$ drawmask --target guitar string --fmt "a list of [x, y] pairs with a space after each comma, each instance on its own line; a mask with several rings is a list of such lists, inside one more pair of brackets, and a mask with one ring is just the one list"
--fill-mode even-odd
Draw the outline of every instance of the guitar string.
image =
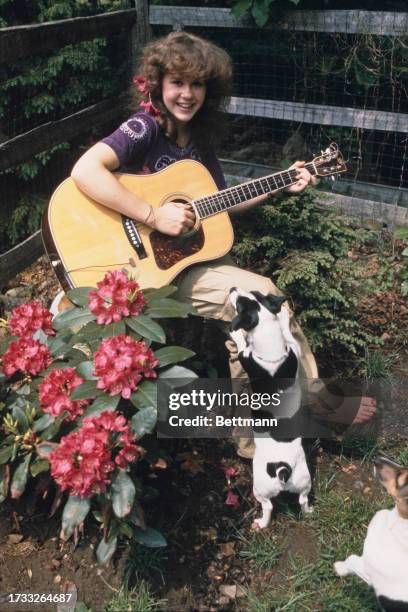
[[[287, 186], [293, 183], [298, 176], [298, 173], [296, 169], [295, 169], [260, 178], [245, 184], [223, 190], [214, 194], [199, 199], [194, 202], [201, 218], [205, 218], [232, 206], [236, 204], [258, 196]], [[304, 166], [314, 174], [316, 173], [312, 161]], [[261, 189], [260, 193], [257, 189]]]

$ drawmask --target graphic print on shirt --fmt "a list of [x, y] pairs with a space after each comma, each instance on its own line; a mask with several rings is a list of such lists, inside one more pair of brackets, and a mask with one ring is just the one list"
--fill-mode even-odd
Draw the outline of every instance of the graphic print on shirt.
[[149, 127], [147, 122], [144, 118], [138, 117], [136, 118], [132, 118], [125, 122], [121, 124], [120, 129], [127, 136], [134, 141], [140, 141], [144, 139], [148, 131]]
[[[174, 157], [170, 157], [169, 155], [161, 155], [157, 160], [154, 165], [154, 171], [159, 171], [177, 161], [183, 159], [183, 155], [178, 158]], [[197, 151], [193, 148], [188, 154], [188, 158], [201, 162], [201, 159]]]

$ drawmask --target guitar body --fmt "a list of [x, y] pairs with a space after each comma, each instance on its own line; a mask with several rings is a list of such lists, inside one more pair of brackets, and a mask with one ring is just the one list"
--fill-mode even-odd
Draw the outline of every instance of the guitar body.
[[[158, 287], [168, 284], [183, 270], [190, 265], [221, 257], [231, 250], [234, 236], [228, 213], [222, 212], [202, 220], [196, 228], [185, 236], [173, 237], [162, 234], [140, 223], [133, 222], [133, 228], [125, 224], [122, 215], [97, 203], [79, 190], [70, 177], [57, 188], [44, 214], [42, 231], [44, 244], [52, 265], [64, 289], [82, 286], [96, 286], [107, 270], [125, 269], [134, 274], [141, 288]], [[216, 192], [217, 188], [211, 175], [203, 165], [193, 160], [181, 160], [156, 173], [147, 175], [116, 174], [117, 178], [125, 187], [150, 204], [156, 209], [171, 201], [190, 202]], [[135, 227], [143, 245], [134, 245]]]

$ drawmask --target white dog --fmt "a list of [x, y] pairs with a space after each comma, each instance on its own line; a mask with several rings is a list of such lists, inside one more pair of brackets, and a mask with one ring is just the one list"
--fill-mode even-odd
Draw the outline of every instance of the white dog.
[[373, 588], [381, 605], [386, 612], [408, 612], [408, 469], [401, 466], [385, 458], [380, 458], [375, 461], [375, 470], [376, 474], [390, 495], [394, 497], [397, 505], [391, 510], [381, 510], [375, 514], [368, 527], [362, 556], [351, 555], [345, 561], [334, 563], [335, 572], [340, 576], [355, 574]]
[[[263, 295], [258, 292], [247, 292], [233, 287], [230, 293], [230, 300], [237, 313], [231, 323], [232, 330], [231, 337], [237, 345], [239, 360], [250, 378], [252, 386], [261, 385], [262, 390], [272, 393], [278, 390], [281, 398], [280, 407], [273, 407], [273, 415], [288, 422], [295, 419], [301, 404], [301, 393], [298, 381], [298, 359], [300, 355], [300, 349], [290, 330], [289, 323], [289, 312], [282, 306], [285, 296]], [[298, 494], [302, 511], [307, 513], [313, 510], [307, 501], [311, 488], [311, 479], [300, 437], [282, 441], [275, 440], [267, 431], [255, 431], [255, 449], [253, 461], [253, 490], [255, 498], [262, 504], [262, 517], [255, 520], [254, 527], [265, 528], [269, 524], [273, 507], [271, 499], [276, 497], [282, 490]]]

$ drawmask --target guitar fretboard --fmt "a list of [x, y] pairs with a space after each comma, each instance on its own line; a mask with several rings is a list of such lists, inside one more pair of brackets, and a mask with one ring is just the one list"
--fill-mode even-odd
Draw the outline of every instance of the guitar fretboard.
[[[275, 191], [281, 190], [295, 183], [298, 179], [298, 169], [292, 169], [285, 171], [276, 173], [233, 187], [225, 189], [208, 196], [198, 199], [193, 202], [201, 220], [227, 210], [237, 205], [262, 195], [271, 193]], [[317, 174], [314, 162], [305, 164], [305, 168], [313, 175]]]

